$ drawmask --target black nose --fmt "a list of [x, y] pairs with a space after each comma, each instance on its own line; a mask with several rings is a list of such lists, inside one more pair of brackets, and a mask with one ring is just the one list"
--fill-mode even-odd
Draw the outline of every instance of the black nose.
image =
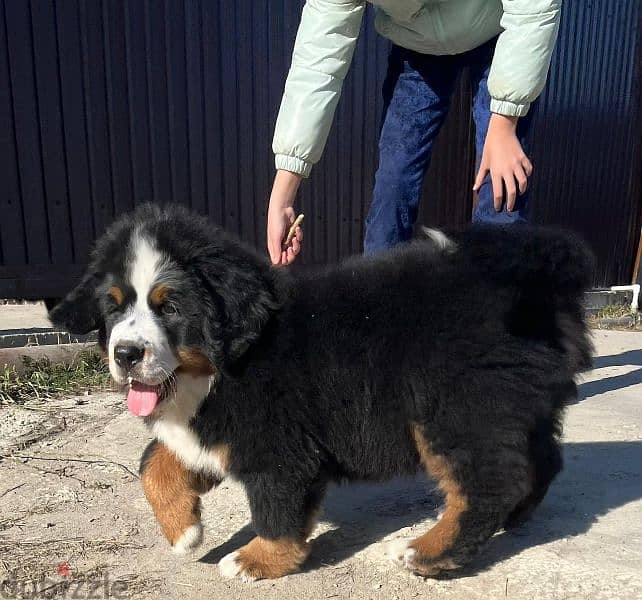
[[120, 367], [128, 371], [130, 370], [138, 363], [142, 360], [145, 352], [144, 347], [127, 344], [120, 344], [115, 346], [114, 351], [114, 360]]

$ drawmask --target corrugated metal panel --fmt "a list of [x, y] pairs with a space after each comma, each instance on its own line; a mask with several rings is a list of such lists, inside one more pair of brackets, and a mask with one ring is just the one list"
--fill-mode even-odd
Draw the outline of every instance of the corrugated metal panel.
[[549, 83], [542, 96], [534, 125], [533, 154], [537, 171], [533, 189], [536, 196], [533, 215], [537, 221], [555, 223], [574, 228], [585, 234], [592, 244], [599, 258], [598, 284], [607, 284], [630, 281], [638, 240], [642, 202], [641, 180], [642, 112], [642, 44], [640, 36], [642, 5], [638, 0], [563, 2], [563, 30], [555, 55]]
[[[80, 272], [92, 241], [116, 215], [146, 200], [184, 202], [261, 248], [265, 246], [266, 207], [273, 170], [271, 138], [303, 1], [205, 0], [0, 0], [0, 176], [4, 186], [0, 199], [0, 296], [31, 297], [60, 294]], [[534, 218], [541, 222], [557, 222], [581, 230], [596, 247], [601, 263], [596, 283], [624, 282], [630, 275], [642, 210], [640, 88], [640, 3], [636, 0], [595, 0], [591, 2], [565, 1], [562, 31], [548, 87], [538, 107], [534, 127]], [[305, 261], [324, 263], [361, 250], [362, 231], [373, 183], [388, 43], [375, 35], [372, 19], [367, 17], [324, 158], [302, 190], [300, 208], [307, 213]], [[473, 163], [469, 84], [463, 76], [426, 182], [423, 218], [434, 225], [462, 226], [470, 216]]]

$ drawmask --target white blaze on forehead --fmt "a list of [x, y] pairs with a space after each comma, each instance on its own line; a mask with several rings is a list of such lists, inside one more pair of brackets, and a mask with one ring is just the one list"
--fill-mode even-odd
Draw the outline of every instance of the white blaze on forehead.
[[143, 308], [148, 308], [147, 299], [150, 292], [154, 286], [161, 278], [164, 269], [168, 268], [169, 260], [159, 252], [150, 240], [139, 232], [135, 232], [132, 237], [128, 278], [137, 295], [136, 306]]
[[145, 347], [145, 357], [135, 377], [147, 383], [159, 383], [178, 366], [178, 362], [171, 348], [165, 332], [160, 324], [158, 318], [149, 305], [148, 298], [152, 289], [161, 282], [167, 282], [170, 262], [155, 246], [152, 241], [139, 231], [135, 231], [132, 236], [129, 251], [128, 270], [127, 279], [136, 294], [136, 303], [126, 311], [121, 320], [112, 329], [109, 341], [110, 372], [116, 381], [123, 380], [123, 375], [113, 360], [115, 346], [119, 344], [130, 344]]

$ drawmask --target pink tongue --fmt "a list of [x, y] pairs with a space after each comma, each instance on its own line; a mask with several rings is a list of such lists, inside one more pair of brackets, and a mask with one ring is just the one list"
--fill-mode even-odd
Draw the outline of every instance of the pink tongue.
[[158, 386], [150, 386], [136, 382], [132, 382], [127, 397], [128, 408], [131, 413], [137, 416], [147, 416], [152, 413], [158, 402]]

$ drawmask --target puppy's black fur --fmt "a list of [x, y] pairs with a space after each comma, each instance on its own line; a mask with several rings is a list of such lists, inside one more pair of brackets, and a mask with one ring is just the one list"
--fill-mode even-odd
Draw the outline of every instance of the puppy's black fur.
[[97, 245], [88, 274], [79, 288], [50, 313], [52, 320], [78, 332], [98, 326], [107, 338], [115, 309], [103, 296], [111, 281], [123, 277], [129, 240], [136, 230], [148, 232], [180, 272], [179, 313], [162, 322], [175, 345], [198, 347], [217, 368], [221, 376], [190, 425], [205, 448], [223, 444], [229, 447], [229, 472], [247, 488], [256, 533], [267, 539], [304, 537], [329, 480], [375, 480], [418, 471], [422, 464], [443, 483], [444, 490], [463, 499], [450, 533], [452, 538], [436, 556], [424, 555], [419, 544], [414, 567], [420, 572], [463, 564], [498, 528], [518, 522], [539, 503], [562, 464], [559, 442], [564, 404], [576, 396], [575, 375], [590, 366], [591, 348], [582, 316], [581, 295], [590, 283], [591, 257], [582, 243], [565, 233], [536, 228], [474, 228], [454, 239], [454, 245], [443, 249], [429, 241], [419, 241], [372, 258], [357, 257], [337, 266], [300, 274], [270, 267], [266, 260], [203, 219], [174, 208], [162, 210], [148, 207], [116, 224]]

